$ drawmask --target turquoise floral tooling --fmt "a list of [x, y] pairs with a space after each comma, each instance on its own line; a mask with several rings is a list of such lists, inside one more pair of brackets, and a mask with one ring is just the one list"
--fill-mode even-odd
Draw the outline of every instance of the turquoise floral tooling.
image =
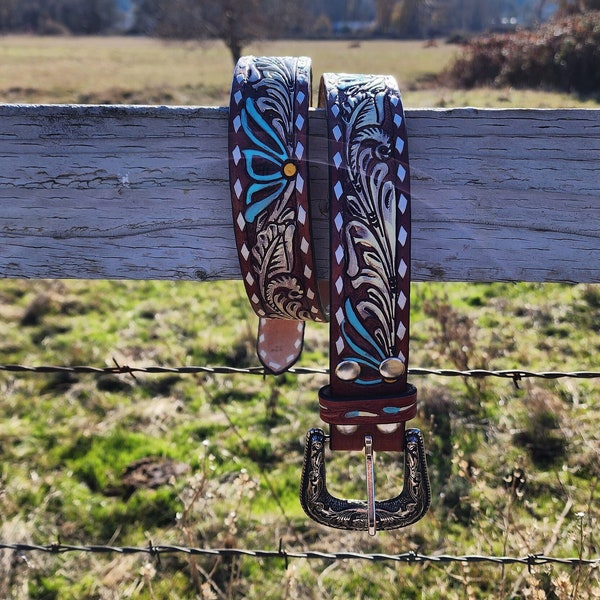
[[310, 60], [302, 57], [243, 57], [238, 63], [234, 75], [230, 107], [230, 140], [232, 204], [238, 249], [246, 291], [255, 311], [259, 317], [300, 321], [325, 319], [320, 303], [312, 254], [309, 212], [306, 150], [310, 91]]
[[[270, 206], [273, 201], [283, 198], [287, 200], [295, 184], [294, 180], [297, 170], [290, 153], [274, 129], [261, 115], [257, 110], [253, 98], [248, 98], [244, 107], [241, 111], [241, 122], [243, 130], [257, 148], [246, 149], [242, 150], [246, 163], [247, 174], [253, 182], [247, 189], [245, 203], [247, 207], [244, 214], [247, 221], [252, 223], [260, 213]], [[266, 135], [260, 137], [255, 134], [257, 128]], [[261, 138], [266, 139], [269, 143], [264, 142]]]

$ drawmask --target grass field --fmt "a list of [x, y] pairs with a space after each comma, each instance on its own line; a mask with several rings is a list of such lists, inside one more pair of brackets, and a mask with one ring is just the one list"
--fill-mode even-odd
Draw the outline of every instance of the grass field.
[[[465, 555], [525, 556], [539, 552], [557, 557], [592, 558], [599, 555], [600, 397], [596, 380], [525, 380], [518, 387], [505, 380], [418, 378], [420, 413], [414, 424], [424, 431], [433, 492], [433, 508], [423, 520], [408, 529], [368, 536], [325, 529], [306, 519], [297, 500], [304, 433], [318, 424], [317, 391], [325, 376], [136, 375], [132, 377], [3, 373], [0, 379], [0, 542], [134, 545], [173, 544], [211, 548], [255, 548], [304, 550]], [[143, 555], [0, 553], [0, 599], [184, 599], [188, 598], [393, 599], [599, 599], [599, 569], [552, 564], [528, 569], [525, 564], [449, 563], [404, 564], [387, 561], [268, 559], [164, 555], [159, 563]], [[38, 364], [255, 366], [254, 343], [256, 324], [240, 283], [36, 281], [0, 280], [0, 363]], [[553, 370], [600, 370], [600, 287], [590, 285], [418, 283], [412, 288], [412, 366], [430, 367]], [[219, 44], [169, 43], [137, 38], [44, 38], [7, 36], [0, 38], [0, 102], [122, 102], [226, 105], [232, 64]], [[353, 45], [346, 42], [260, 43], [247, 49], [254, 53], [312, 55], [315, 76], [324, 71], [390, 72], [399, 79], [407, 106], [581, 106], [576, 98], [534, 91], [480, 89], [469, 92], [435, 88], [430, 82], [457, 50], [453, 46], [379, 41]], [[359, 458], [335, 457], [330, 462], [331, 486], [341, 494], [363, 496], [363, 466]], [[301, 366], [326, 365], [327, 326], [310, 325]], [[380, 455], [377, 469], [381, 494], [398, 493], [403, 472], [395, 457]]]
[[[0, 36], [0, 60], [2, 64], [2, 77], [0, 81], [0, 101], [20, 103], [101, 103], [227, 105], [232, 65], [230, 57], [224, 46], [215, 42], [166, 42], [145, 38], [78, 38], [14, 36]], [[559, 107], [598, 106], [597, 101], [561, 94], [531, 90], [497, 89], [455, 90], [433, 86], [430, 80], [448, 64], [461, 49], [441, 42], [432, 45], [421, 42], [387, 41], [340, 42], [320, 41], [280, 41], [276, 42], [257, 42], [244, 49], [247, 53], [259, 55], [307, 55], [312, 58], [316, 93], [320, 73], [331, 71], [335, 72], [382, 73], [394, 75], [400, 84], [405, 106], [409, 108], [438, 106]]]

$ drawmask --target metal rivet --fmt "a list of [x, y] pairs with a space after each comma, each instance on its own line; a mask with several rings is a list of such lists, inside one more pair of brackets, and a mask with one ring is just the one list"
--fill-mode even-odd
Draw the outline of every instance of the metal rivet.
[[379, 367], [379, 371], [386, 382], [393, 382], [399, 379], [405, 372], [405, 366], [402, 360], [395, 357], [384, 359]]
[[295, 176], [297, 172], [297, 168], [295, 164], [291, 161], [286, 161], [283, 166], [283, 173], [286, 178], [291, 178]]
[[359, 377], [361, 371], [361, 367], [357, 362], [349, 360], [344, 360], [337, 365], [335, 369], [335, 373], [338, 378], [344, 381], [351, 382], [355, 380]]

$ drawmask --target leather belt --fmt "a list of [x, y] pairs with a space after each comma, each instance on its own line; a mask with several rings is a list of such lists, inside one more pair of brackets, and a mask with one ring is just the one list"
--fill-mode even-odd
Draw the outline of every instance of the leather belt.
[[409, 350], [410, 246], [410, 198], [407, 145], [403, 111], [396, 83], [392, 78], [325, 74], [320, 88], [320, 105], [327, 109], [330, 167], [330, 232], [331, 256], [330, 294], [331, 302], [330, 349], [330, 386], [320, 391], [321, 418], [331, 425], [331, 447], [335, 450], [363, 450], [365, 435], [373, 436], [373, 450], [403, 451], [404, 422], [417, 415], [417, 390], [406, 382]]
[[[431, 499], [422, 436], [418, 429], [405, 429], [405, 422], [416, 415], [416, 389], [408, 383], [410, 270], [410, 196], [408, 154], [403, 109], [396, 82], [390, 77], [325, 74], [320, 85], [320, 105], [326, 109], [329, 144], [330, 186], [330, 384], [319, 391], [320, 417], [330, 425], [330, 437], [317, 427], [307, 433], [300, 497], [305, 512], [317, 522], [337, 528], [369, 530], [399, 528], [413, 523], [425, 515]], [[243, 57], [235, 68], [230, 109], [230, 176], [234, 224], [242, 274], [252, 306], [260, 317], [258, 348], [260, 361], [272, 372], [281, 372], [294, 362], [300, 352], [303, 320], [325, 320], [318, 297], [311, 250], [308, 210], [307, 127], [310, 90], [310, 61], [305, 58], [263, 58]], [[328, 441], [332, 450], [365, 450], [367, 501], [350, 501], [334, 497], [327, 491], [324, 453]], [[382, 501], [375, 501], [374, 451], [405, 452], [404, 487], [397, 497]], [[274, 344], [269, 332], [276, 331]]]
[[308, 114], [311, 98], [311, 76], [310, 59], [305, 57], [259, 57], [245, 56], [240, 59], [235, 68], [231, 92], [229, 130], [230, 178], [233, 218], [239, 259], [245, 287], [253, 309], [260, 318], [257, 346], [259, 359], [265, 368], [275, 374], [282, 373], [294, 363], [301, 353], [305, 320], [326, 321], [319, 298], [311, 241], [308, 185]]
[[[403, 108], [395, 79], [389, 77], [325, 74], [321, 81], [319, 105], [326, 109], [329, 145], [330, 191], [330, 385], [321, 389], [319, 395], [321, 418], [330, 425], [331, 450], [365, 450], [367, 502], [344, 500], [333, 496], [327, 491], [324, 453], [327, 437], [321, 429], [311, 429], [307, 435], [300, 497], [305, 512], [320, 523], [337, 528], [367, 530], [373, 536], [377, 529], [392, 529], [407, 526], [420, 519], [428, 509], [431, 497], [422, 435], [418, 429], [405, 430], [405, 422], [416, 415], [416, 389], [407, 382], [409, 347], [410, 249], [410, 197], [408, 152]], [[374, 454], [375, 450], [404, 451], [405, 464], [403, 490], [397, 497], [382, 501], [375, 501]]]

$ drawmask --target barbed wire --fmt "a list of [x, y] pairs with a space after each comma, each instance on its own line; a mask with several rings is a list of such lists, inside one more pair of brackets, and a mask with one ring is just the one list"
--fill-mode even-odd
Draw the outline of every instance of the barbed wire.
[[[502, 565], [521, 564], [531, 568], [552, 563], [569, 566], [600, 567], [600, 557], [587, 559], [579, 557], [554, 557], [539, 553], [529, 554], [525, 556], [458, 555], [440, 554], [428, 555], [411, 551], [399, 554], [346, 552], [286, 551], [281, 544], [278, 550], [230, 548], [200, 548], [175, 545], [155, 545], [151, 543], [144, 547], [101, 545], [71, 545], [58, 542], [42, 545], [23, 543], [8, 543], [0, 541], [0, 550], [11, 550], [22, 555], [32, 552], [59, 554], [74, 552], [105, 554], [147, 554], [159, 560], [161, 555], [178, 553], [197, 556], [248, 557], [259, 559], [283, 559], [287, 563], [291, 559], [320, 560], [360, 560], [374, 562], [388, 561], [414, 564], [425, 563], [490, 563]], [[0, 364], [0, 371], [19, 373], [61, 373], [107, 375], [166, 374], [243, 374], [265, 376], [270, 375], [269, 371], [262, 367], [198, 366], [143, 366], [133, 367], [115, 362], [114, 366], [99, 367], [84, 365], [79, 366]], [[520, 380], [528, 378], [557, 379], [563, 378], [590, 379], [600, 378], [600, 371], [532, 371], [520, 369], [495, 370], [481, 369], [461, 370], [412, 367], [408, 369], [408, 374], [419, 376], [464, 377], [479, 378], [492, 377], [510, 379], [517, 385]], [[327, 375], [330, 369], [314, 367], [292, 367], [287, 372], [297, 375]]]
[[587, 559], [576, 557], [553, 557], [540, 553], [523, 556], [460, 555], [439, 554], [429, 555], [411, 551], [399, 554], [349, 552], [295, 551], [287, 551], [281, 544], [277, 550], [230, 548], [201, 548], [176, 545], [155, 545], [151, 543], [144, 547], [100, 545], [71, 545], [58, 542], [44, 545], [21, 543], [0, 543], [0, 550], [9, 550], [23, 554], [34, 552], [57, 554], [76, 552], [104, 554], [145, 554], [157, 558], [166, 554], [184, 554], [197, 556], [248, 557], [259, 559], [269, 559], [278, 558], [287, 561], [291, 559], [318, 560], [358, 560], [374, 562], [382, 562], [387, 561], [413, 564], [424, 563], [490, 563], [504, 565], [519, 564], [531, 567], [552, 564], [595, 567], [600, 566], [600, 557]]
[[[115, 364], [114, 366], [99, 367], [84, 365], [67, 366], [55, 365], [43, 365], [33, 366], [17, 364], [0, 364], [0, 371], [20, 373], [62, 373], [108, 375], [163, 374], [241, 374], [265, 376], [272, 374], [262, 366], [244, 368], [225, 366], [177, 366], [173, 367], [159, 366], [134, 366]], [[532, 371], [521, 369], [492, 370], [486, 369], [474, 369], [466, 370], [412, 367], [408, 369], [408, 374], [415, 376], [428, 376], [478, 378], [484, 378], [491, 377], [509, 379], [515, 382], [529, 378], [537, 378], [553, 380], [562, 378], [591, 379], [600, 378], [600, 371], [579, 370], [575, 371]], [[329, 374], [329, 368], [309, 367], [292, 367], [287, 372], [291, 374], [302, 375]]]

